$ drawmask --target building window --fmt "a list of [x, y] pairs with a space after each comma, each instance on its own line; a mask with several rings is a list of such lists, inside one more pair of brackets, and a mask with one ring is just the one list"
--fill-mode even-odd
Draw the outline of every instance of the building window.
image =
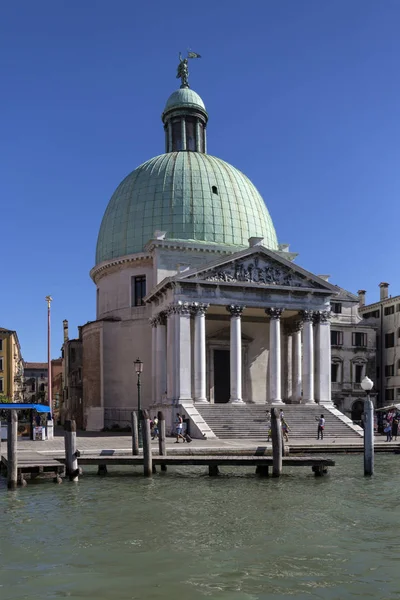
[[146, 278], [145, 274], [140, 276], [136, 276], [132, 277], [132, 294], [133, 306], [142, 306], [145, 304], [143, 299], [146, 295]]
[[3, 371], [4, 370], [3, 361], [4, 360], [3, 357], [0, 357], [0, 371]]
[[71, 362], [75, 362], [76, 358], [76, 352], [75, 348], [71, 348]]
[[394, 388], [386, 388], [385, 391], [385, 400], [388, 401], [393, 401], [394, 399]]
[[212, 193], [216, 195], [218, 195], [218, 190], [216, 186], [212, 186]]
[[400, 304], [396, 304], [396, 312], [400, 312]]
[[400, 334], [400, 328], [398, 328], [397, 333], [398, 342], [399, 344]]
[[31, 384], [31, 391], [34, 392], [35, 392], [36, 383], [34, 379]]
[[356, 383], [360, 384], [363, 378], [364, 365], [362, 364], [356, 364], [355, 367], [355, 383]]
[[353, 332], [352, 337], [352, 345], [356, 347], [366, 347], [367, 343], [367, 335], [366, 333], [358, 332]]
[[385, 376], [388, 377], [394, 376], [394, 364], [390, 364], [392, 365], [385, 365]]
[[0, 338], [0, 351], [3, 351], [3, 339]]
[[331, 363], [331, 382], [334, 383], [338, 383], [339, 381], [339, 363]]
[[380, 311], [378, 310], [374, 310], [376, 311], [366, 312], [368, 313], [363, 313], [363, 315], [362, 315], [364, 319], [373, 318], [379, 318], [380, 314]]
[[40, 386], [40, 391], [43, 392], [45, 391], [45, 384], [42, 383]]
[[331, 330], [331, 345], [334, 346], [342, 346], [343, 344], [343, 333], [344, 332], [340, 331]]
[[3, 392], [4, 392], [4, 379], [2, 378], [0, 378], [0, 393]]
[[400, 397], [400, 388], [397, 388], [396, 392], [397, 398], [398, 400]]
[[384, 310], [384, 315], [386, 316], [394, 314], [395, 310], [393, 309], [395, 309], [394, 305], [390, 305], [392, 306], [385, 307]]
[[385, 334], [385, 348], [390, 348], [394, 347], [394, 332], [390, 333]]
[[336, 314], [341, 314], [342, 312], [342, 304], [338, 302], [335, 302], [331, 303], [331, 311]]

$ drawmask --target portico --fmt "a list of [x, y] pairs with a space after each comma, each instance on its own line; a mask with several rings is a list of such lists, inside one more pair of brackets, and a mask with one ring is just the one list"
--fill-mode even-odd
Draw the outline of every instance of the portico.
[[[160, 283], [147, 300], [152, 306], [152, 324], [155, 329], [152, 352], [156, 394], [153, 402], [160, 402], [165, 382], [167, 399], [169, 404], [213, 403], [228, 402], [232, 404], [255, 403], [282, 404], [286, 402], [312, 404], [331, 404], [330, 385], [330, 298], [336, 291], [333, 286], [260, 246], [237, 253], [207, 269], [193, 270]], [[229, 397], [226, 388], [229, 384]]]

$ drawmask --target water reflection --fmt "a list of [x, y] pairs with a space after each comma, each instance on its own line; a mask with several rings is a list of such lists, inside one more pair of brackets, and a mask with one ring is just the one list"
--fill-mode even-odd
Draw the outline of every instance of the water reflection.
[[361, 456], [339, 456], [329, 478], [315, 478], [306, 470], [295, 470], [279, 480], [256, 478], [245, 471], [214, 479], [181, 468], [177, 473], [159, 474], [151, 480], [131, 476], [128, 468], [123, 476], [86, 476], [77, 484], [65, 482], [60, 486], [42, 482], [9, 494], [1, 483], [0, 506], [3, 515], [0, 539], [2, 569], [0, 596], [2, 600], [71, 597], [75, 599], [172, 599], [184, 595], [191, 598], [239, 599], [310, 598], [332, 599], [347, 598], [398, 598], [398, 536], [396, 526], [400, 512], [397, 501], [400, 486], [397, 477], [397, 456], [377, 455], [376, 460], [376, 477], [364, 479]]

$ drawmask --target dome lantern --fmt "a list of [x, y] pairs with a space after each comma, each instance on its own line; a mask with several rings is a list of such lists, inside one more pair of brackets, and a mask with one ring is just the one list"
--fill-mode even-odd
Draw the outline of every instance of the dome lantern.
[[196, 53], [189, 52], [187, 58], [182, 59], [181, 54], [177, 76], [182, 82], [180, 88], [171, 94], [167, 101], [162, 117], [165, 133], [165, 152], [188, 151], [206, 153], [206, 128], [208, 117], [204, 103], [201, 98], [197, 93], [190, 89], [188, 81], [188, 58], [200, 58]]

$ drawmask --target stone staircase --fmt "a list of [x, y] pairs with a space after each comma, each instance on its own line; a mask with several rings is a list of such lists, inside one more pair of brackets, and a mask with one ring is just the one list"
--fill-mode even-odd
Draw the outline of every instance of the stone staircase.
[[[246, 404], [242, 405], [220, 404], [197, 404], [196, 408], [201, 416], [217, 437], [223, 439], [266, 439], [267, 435], [270, 410], [270, 406], [266, 405]], [[301, 405], [282, 405], [285, 419], [290, 428], [289, 439], [296, 440], [316, 438], [317, 426], [316, 417], [323, 413], [326, 421], [324, 435], [325, 440], [341, 438], [360, 440], [361, 435], [341, 419], [346, 417], [335, 410], [340, 417], [334, 414], [324, 407], [317, 405], [313, 406]]]

